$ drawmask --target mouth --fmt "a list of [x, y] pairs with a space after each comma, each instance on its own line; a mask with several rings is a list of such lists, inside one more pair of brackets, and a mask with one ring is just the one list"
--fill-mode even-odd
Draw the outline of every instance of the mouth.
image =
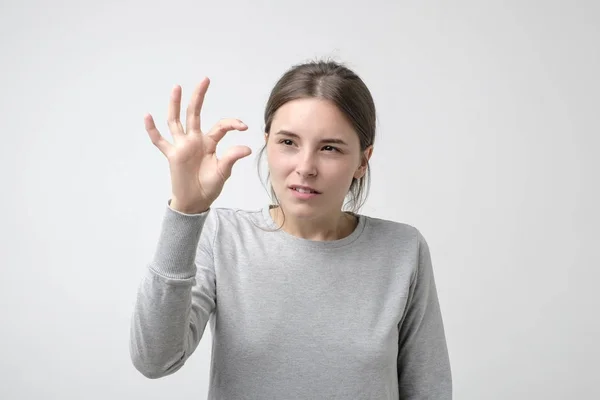
[[297, 185], [293, 185], [288, 188], [299, 193], [308, 194], [320, 194], [322, 193], [312, 188], [307, 186]]

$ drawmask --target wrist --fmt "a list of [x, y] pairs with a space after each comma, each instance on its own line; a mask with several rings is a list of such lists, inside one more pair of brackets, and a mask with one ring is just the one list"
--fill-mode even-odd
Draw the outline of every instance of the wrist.
[[186, 214], [199, 214], [208, 211], [210, 206], [195, 204], [187, 204], [183, 202], [179, 202], [176, 198], [171, 198], [168, 203], [169, 207], [176, 211]]

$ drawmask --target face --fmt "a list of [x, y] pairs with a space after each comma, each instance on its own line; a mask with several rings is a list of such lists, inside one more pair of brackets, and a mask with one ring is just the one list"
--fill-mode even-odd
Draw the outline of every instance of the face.
[[[363, 159], [363, 155], [369, 158], [371, 154], [371, 148], [361, 152], [358, 135], [351, 125], [333, 103], [323, 99], [307, 98], [288, 102], [278, 109], [273, 118], [270, 131], [266, 136], [267, 144], [266, 150], [272, 186], [285, 212], [299, 218], [315, 218], [340, 212], [353, 178], [360, 178], [366, 173], [366, 163]], [[310, 187], [310, 194], [296, 186]]]

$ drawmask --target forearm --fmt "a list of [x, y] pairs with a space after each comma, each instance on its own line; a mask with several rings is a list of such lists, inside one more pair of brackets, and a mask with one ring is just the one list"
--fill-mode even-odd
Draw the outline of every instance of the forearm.
[[140, 372], [149, 377], [160, 377], [176, 371], [194, 349], [201, 337], [212, 307], [210, 296], [198, 296], [199, 302], [196, 312], [192, 313], [193, 289], [196, 283], [197, 268], [195, 262], [198, 243], [206, 215], [187, 216], [172, 210], [167, 210], [162, 226], [157, 248], [154, 258], [145, 273], [138, 289], [138, 294], [132, 318], [130, 351], [133, 363]]

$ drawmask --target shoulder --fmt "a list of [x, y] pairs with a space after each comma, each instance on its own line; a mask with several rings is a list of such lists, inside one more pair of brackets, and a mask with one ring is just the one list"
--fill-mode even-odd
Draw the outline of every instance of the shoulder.
[[207, 218], [215, 228], [224, 227], [239, 229], [244, 227], [255, 226], [263, 227], [265, 223], [262, 209], [244, 209], [228, 207], [211, 207], [208, 218]]
[[420, 229], [409, 224], [405, 223], [371, 217], [367, 217], [367, 221], [371, 226], [371, 234], [372, 240], [371, 247], [381, 249], [387, 253], [391, 253], [400, 258], [407, 257], [408, 264], [414, 266], [413, 274], [419, 273], [428, 273], [432, 268], [432, 264], [430, 248], [428, 242]]
[[414, 226], [403, 222], [363, 215], [362, 217], [366, 219], [366, 223], [373, 236], [380, 238], [389, 238], [393, 240], [413, 241], [417, 244], [425, 239], [420, 230]]
[[252, 219], [258, 219], [262, 217], [262, 209], [244, 209], [228, 207], [211, 207], [210, 211], [214, 217], [228, 221], [234, 221]]
[[244, 241], [251, 237], [255, 236], [255, 232], [264, 225], [261, 210], [248, 210], [225, 207], [211, 207], [207, 212], [201, 235], [201, 245], [208, 246], [212, 249], [219, 243], [229, 243], [232, 241]]
[[408, 253], [413, 255], [417, 259], [421, 259], [428, 257], [430, 252], [429, 245], [421, 229], [407, 223], [362, 215], [366, 220], [366, 228], [364, 234], [366, 234], [368, 240], [374, 248], [381, 249], [386, 249], [386, 251], [397, 251], [401, 253]]

